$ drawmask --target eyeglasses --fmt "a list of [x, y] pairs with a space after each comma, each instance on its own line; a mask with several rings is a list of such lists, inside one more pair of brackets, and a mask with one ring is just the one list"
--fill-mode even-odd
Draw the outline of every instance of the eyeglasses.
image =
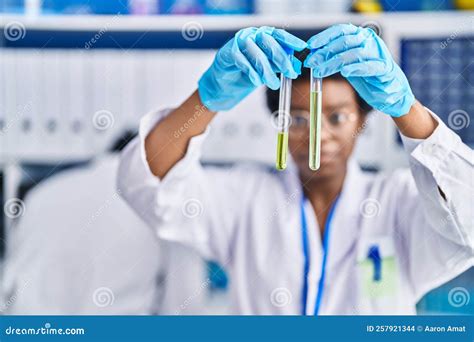
[[[322, 121], [325, 125], [327, 127], [334, 129], [339, 129], [343, 127], [348, 122], [352, 122], [356, 120], [358, 114], [352, 113], [334, 112], [329, 115], [322, 114]], [[291, 119], [289, 129], [294, 132], [297, 133], [307, 132], [309, 126], [310, 120], [310, 112], [305, 110], [291, 110]]]

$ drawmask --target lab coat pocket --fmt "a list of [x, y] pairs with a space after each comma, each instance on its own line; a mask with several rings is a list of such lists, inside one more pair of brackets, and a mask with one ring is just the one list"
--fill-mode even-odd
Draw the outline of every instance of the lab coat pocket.
[[393, 239], [391, 236], [381, 236], [377, 237], [372, 237], [361, 239], [358, 249], [358, 274], [361, 298], [373, 302], [382, 302], [386, 305], [391, 303], [396, 307], [396, 301], [399, 291], [399, 274], [398, 261], [396, 257]]

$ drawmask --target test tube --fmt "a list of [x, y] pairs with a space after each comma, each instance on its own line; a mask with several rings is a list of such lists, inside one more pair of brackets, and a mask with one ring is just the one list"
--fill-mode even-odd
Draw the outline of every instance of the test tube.
[[311, 69], [310, 86], [310, 122], [309, 157], [309, 165], [310, 169], [315, 171], [319, 169], [320, 165], [321, 136], [322, 104], [322, 78], [314, 77], [313, 73], [313, 69]]
[[[288, 143], [289, 127], [292, 83], [292, 79], [280, 74], [280, 81], [279, 106], [277, 121], [278, 132], [277, 143], [276, 166], [277, 170], [284, 170], [287, 165]], [[291, 60], [293, 57], [293, 51], [285, 49]]]

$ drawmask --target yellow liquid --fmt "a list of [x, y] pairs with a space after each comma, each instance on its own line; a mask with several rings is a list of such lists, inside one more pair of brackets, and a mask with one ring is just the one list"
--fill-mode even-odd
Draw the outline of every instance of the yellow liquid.
[[314, 170], [318, 170], [320, 166], [320, 155], [321, 133], [321, 107], [322, 103], [321, 92], [317, 92], [313, 91], [310, 95], [310, 132], [309, 155], [309, 165], [310, 169]]
[[279, 170], [283, 170], [286, 168], [287, 164], [288, 142], [288, 133], [280, 132], [278, 134], [277, 146], [277, 150], [276, 167]]

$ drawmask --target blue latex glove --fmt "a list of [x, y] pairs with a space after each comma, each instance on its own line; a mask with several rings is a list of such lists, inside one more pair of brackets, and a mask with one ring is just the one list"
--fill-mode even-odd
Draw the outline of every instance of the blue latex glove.
[[372, 29], [359, 27], [349, 24], [342, 24], [333, 26], [314, 36], [308, 41], [308, 45], [312, 52], [304, 62], [305, 67], [313, 68], [315, 77], [324, 77], [339, 72], [346, 78], [366, 102], [376, 109], [397, 118], [408, 113], [415, 100], [407, 79], [401, 69], [394, 61], [384, 42], [375, 33]]
[[201, 100], [206, 107], [213, 111], [218, 111], [231, 109], [254, 90], [263, 84], [274, 90], [279, 89], [280, 81], [275, 73], [280, 73], [294, 80], [301, 72], [301, 62], [295, 58], [291, 58], [287, 55], [294, 50], [300, 51], [307, 47], [307, 43], [281, 29], [276, 29], [272, 27], [266, 27], [256, 28], [252, 27], [239, 30], [235, 36], [218, 51], [212, 64], [199, 80], [198, 89]]

